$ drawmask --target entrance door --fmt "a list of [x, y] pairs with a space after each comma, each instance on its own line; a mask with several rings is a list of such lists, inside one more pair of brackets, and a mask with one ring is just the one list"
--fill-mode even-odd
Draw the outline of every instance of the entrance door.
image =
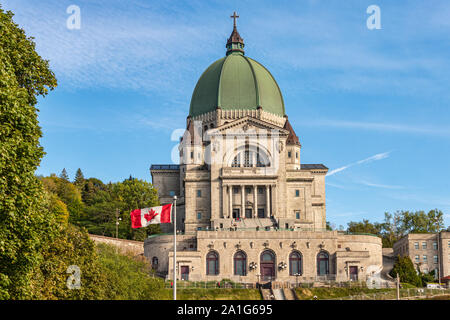
[[270, 281], [275, 279], [275, 257], [274, 253], [268, 250], [265, 250], [261, 255], [261, 259], [260, 263], [261, 269], [261, 280], [264, 281]]
[[252, 209], [246, 208], [245, 211], [245, 217], [248, 218], [252, 218]]
[[262, 267], [262, 280], [265, 281], [271, 281], [274, 277], [274, 269], [273, 265], [267, 265], [263, 264]]
[[233, 218], [239, 220], [240, 216], [240, 209], [238, 208], [234, 208], [233, 211], [233, 215], [232, 213]]
[[350, 275], [350, 279], [354, 281], [357, 281], [358, 279], [358, 267], [356, 266], [350, 266], [349, 271]]
[[258, 218], [265, 218], [265, 212], [264, 208], [258, 208]]
[[181, 280], [183, 280], [188, 281], [189, 279], [189, 266], [181, 266]]

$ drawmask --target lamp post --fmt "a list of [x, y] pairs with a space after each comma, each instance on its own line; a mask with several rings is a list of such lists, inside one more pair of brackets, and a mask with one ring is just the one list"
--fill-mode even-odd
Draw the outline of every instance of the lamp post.
[[119, 221], [123, 220], [119, 217], [120, 211], [117, 207], [116, 212], [116, 239], [118, 239], [118, 231]]
[[439, 223], [439, 219], [436, 217], [435, 216], [435, 220], [437, 228], [437, 235], [436, 239], [437, 247], [437, 252], [438, 274], [438, 278], [439, 288], [440, 286], [441, 273], [440, 260], [441, 260], [440, 257], [439, 246], [440, 236]]
[[173, 196], [173, 217], [174, 237], [174, 246], [173, 265], [173, 300], [176, 300], [176, 289], [177, 273], [176, 254], [176, 244], [177, 246], [176, 237], [176, 205], [177, 195]]

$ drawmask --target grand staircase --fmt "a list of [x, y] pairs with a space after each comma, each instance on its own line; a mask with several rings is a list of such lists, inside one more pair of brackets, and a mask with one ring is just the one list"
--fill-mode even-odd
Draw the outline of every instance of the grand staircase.
[[248, 218], [242, 219], [242, 218], [238, 220], [235, 220], [234, 224], [237, 228], [238, 230], [241, 229], [246, 230], [255, 229], [264, 230], [267, 228], [273, 228], [275, 224], [273, 219], [267, 218]]

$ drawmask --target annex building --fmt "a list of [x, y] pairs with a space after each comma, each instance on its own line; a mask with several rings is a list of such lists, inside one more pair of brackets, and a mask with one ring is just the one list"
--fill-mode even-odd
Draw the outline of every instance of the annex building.
[[[367, 235], [352, 235], [326, 229], [326, 211], [325, 178], [328, 168], [322, 164], [306, 164], [301, 161], [301, 143], [290, 122], [286, 111], [297, 106], [285, 107], [281, 90], [272, 74], [261, 64], [245, 55], [244, 42], [236, 27], [236, 15], [234, 15], [234, 28], [226, 44], [226, 55], [212, 63], [203, 73], [195, 86], [186, 123], [186, 131], [179, 144], [180, 165], [151, 165], [152, 184], [157, 188], [161, 204], [171, 203], [177, 195], [177, 273], [179, 279], [198, 281], [229, 279], [240, 282], [284, 281], [295, 282], [326, 280], [346, 281], [353, 280], [365, 281], [379, 276], [382, 269], [382, 243], [379, 237]], [[173, 236], [168, 234], [148, 238], [144, 245], [144, 253], [158, 272], [173, 278]], [[167, 233], [173, 232], [172, 225], [162, 225]]]

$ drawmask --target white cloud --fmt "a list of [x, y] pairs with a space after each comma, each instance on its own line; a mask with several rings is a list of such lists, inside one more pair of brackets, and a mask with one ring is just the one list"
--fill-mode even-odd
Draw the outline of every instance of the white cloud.
[[358, 183], [360, 183], [367, 186], [372, 187], [387, 189], [402, 189], [405, 187], [394, 185], [392, 185], [378, 184], [365, 181], [361, 181]]
[[361, 160], [355, 162], [338, 168], [333, 170], [329, 171], [326, 176], [330, 176], [347, 169], [350, 167], [357, 165], [374, 161], [378, 161], [386, 158], [389, 157], [390, 152], [383, 152], [385, 153], [380, 153], [372, 156], [365, 159]]

